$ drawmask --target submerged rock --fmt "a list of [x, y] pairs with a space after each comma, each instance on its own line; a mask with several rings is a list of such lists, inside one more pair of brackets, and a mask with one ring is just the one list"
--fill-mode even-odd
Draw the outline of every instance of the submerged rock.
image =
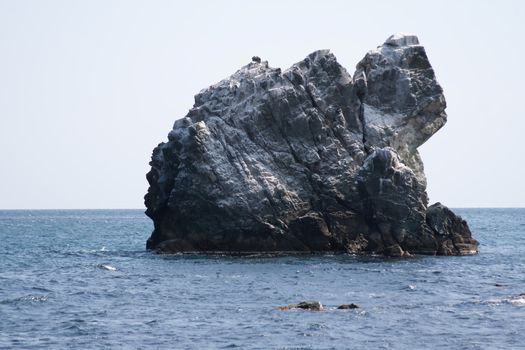
[[428, 207], [425, 174], [417, 148], [446, 123], [445, 99], [424, 50], [415, 36], [394, 35], [359, 62], [353, 78], [337, 61], [334, 55], [327, 50], [316, 51], [284, 72], [257, 57], [230, 77], [203, 90], [195, 96], [195, 104], [186, 117], [176, 121], [166, 143], [161, 143], [154, 149], [147, 178], [150, 186], [145, 198], [146, 214], [154, 221], [154, 230], [147, 244], [147, 248], [165, 252], [323, 252], [376, 253], [394, 256], [417, 254], [458, 255], [476, 253], [477, 245], [464, 221], [439, 203]]
[[354, 309], [359, 308], [359, 306], [353, 303], [349, 304], [343, 304], [338, 306], [337, 309], [343, 309], [341, 310], [350, 309]]
[[303, 301], [297, 304], [293, 304], [285, 306], [278, 307], [279, 310], [283, 310], [284, 311], [288, 310], [299, 309], [315, 311], [321, 311], [324, 309], [322, 304], [318, 301]]

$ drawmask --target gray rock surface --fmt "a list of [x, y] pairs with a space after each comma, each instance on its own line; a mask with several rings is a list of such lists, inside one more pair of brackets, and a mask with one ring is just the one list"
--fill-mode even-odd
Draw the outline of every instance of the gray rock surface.
[[284, 72], [257, 57], [230, 77], [203, 90], [195, 96], [195, 104], [186, 117], [176, 121], [166, 143], [161, 143], [154, 149], [147, 178], [150, 186], [145, 198], [146, 214], [154, 221], [154, 230], [147, 244], [148, 248], [164, 252], [215, 252], [238, 253], [261, 252], [324, 252], [376, 253], [394, 256], [417, 254], [458, 255], [476, 253], [477, 245], [464, 221], [439, 203], [428, 208], [424, 170], [417, 148], [446, 123], [445, 99], [424, 50], [415, 36], [393, 35], [381, 46], [369, 52], [358, 64], [353, 78], [328, 50], [316, 51]]

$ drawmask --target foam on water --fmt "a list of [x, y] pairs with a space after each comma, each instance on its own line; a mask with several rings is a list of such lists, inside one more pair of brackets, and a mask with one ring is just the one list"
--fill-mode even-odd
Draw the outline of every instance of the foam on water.
[[[163, 348], [324, 349], [357, 348], [400, 349], [442, 348], [489, 349], [520, 349], [525, 340], [522, 330], [525, 308], [525, 209], [464, 209], [458, 211], [470, 224], [475, 236], [481, 243], [479, 255], [466, 257], [417, 257], [406, 259], [396, 259], [373, 256], [328, 255], [324, 256], [272, 256], [256, 254], [243, 257], [179, 255], [163, 256], [144, 251], [144, 244], [151, 231], [150, 221], [139, 211], [0, 211], [0, 348]], [[304, 300], [319, 300], [326, 308], [321, 312], [297, 310], [290, 312], [276, 310], [278, 306], [296, 303]], [[359, 305], [360, 309], [338, 310], [336, 306], [351, 303]]]
[[108, 264], [100, 264], [98, 265], [97, 266], [97, 267], [103, 270], [112, 271], [117, 271], [117, 268], [114, 267]]

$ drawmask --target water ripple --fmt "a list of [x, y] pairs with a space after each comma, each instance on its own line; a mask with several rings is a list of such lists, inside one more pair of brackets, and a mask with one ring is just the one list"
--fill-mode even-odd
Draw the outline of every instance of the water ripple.
[[[471, 209], [458, 211], [470, 224], [481, 245], [481, 254], [471, 257], [417, 257], [405, 259], [335, 254], [326, 256], [273, 256], [257, 254], [246, 257], [185, 255], [158, 255], [144, 250], [144, 244], [151, 230], [151, 224], [140, 211], [78, 211], [0, 212], [0, 348], [174, 348], [311, 349], [372, 348], [377, 349], [449, 349], [452, 343], [456, 349], [519, 349], [525, 341], [520, 320], [525, 319], [525, 278], [525, 237], [523, 223], [524, 209]], [[286, 313], [275, 308], [304, 300], [319, 300], [326, 306], [323, 312], [294, 311]], [[338, 305], [356, 303], [360, 309], [336, 310]]]

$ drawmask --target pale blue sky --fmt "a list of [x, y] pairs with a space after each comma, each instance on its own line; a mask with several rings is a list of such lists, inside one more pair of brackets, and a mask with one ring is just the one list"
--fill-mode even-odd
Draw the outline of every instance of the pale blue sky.
[[152, 148], [165, 139], [175, 119], [182, 118], [193, 104], [193, 96], [201, 89], [226, 77], [258, 55], [275, 67], [287, 68], [314, 50], [329, 48], [352, 75], [356, 63], [371, 49], [379, 45], [393, 32], [415, 33], [425, 47], [448, 102], [449, 123], [420, 148], [426, 169], [430, 199], [455, 207], [525, 206], [524, 130], [525, 70], [525, 6], [523, 1], [270, 1], [50, 1], [0, 0], [0, 208], [142, 208], [147, 185], [145, 177]]

